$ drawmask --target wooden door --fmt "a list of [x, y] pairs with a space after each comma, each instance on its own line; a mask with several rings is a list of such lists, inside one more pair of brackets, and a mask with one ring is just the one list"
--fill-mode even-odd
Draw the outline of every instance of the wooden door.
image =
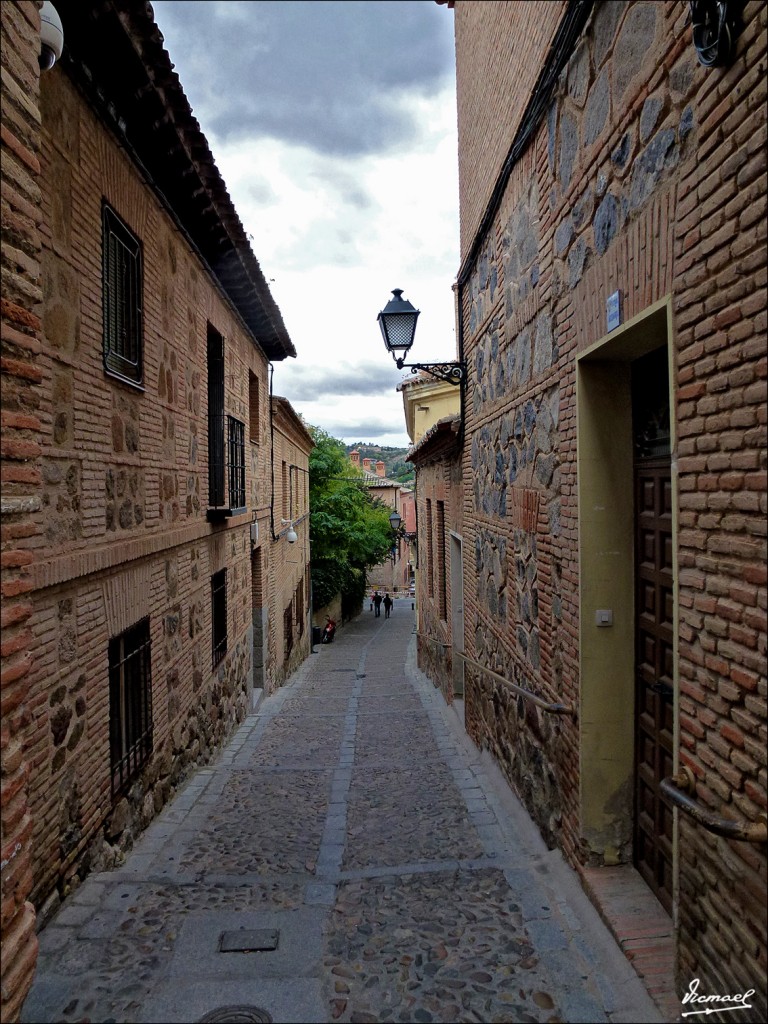
[[665, 345], [636, 360], [632, 366], [632, 402], [635, 496], [635, 759], [634, 864], [664, 907], [671, 912], [673, 891], [673, 810], [659, 790], [661, 780], [673, 772], [674, 702], [674, 602], [670, 413], [668, 351]]
[[673, 590], [671, 481], [670, 460], [668, 456], [635, 460], [636, 538], [635, 580], [636, 652], [634, 863], [665, 909], [672, 911], [672, 808], [658, 790], [661, 779], [673, 773], [674, 698], [673, 651], [674, 594]]

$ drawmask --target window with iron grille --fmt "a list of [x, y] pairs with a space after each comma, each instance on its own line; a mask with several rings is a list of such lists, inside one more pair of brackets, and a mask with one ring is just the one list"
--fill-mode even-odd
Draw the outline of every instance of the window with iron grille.
[[227, 419], [228, 423], [227, 435], [228, 439], [228, 477], [229, 495], [228, 506], [231, 511], [238, 511], [245, 510], [246, 506], [245, 444], [245, 427], [244, 423], [228, 415]]
[[143, 384], [143, 273], [141, 244], [115, 212], [105, 202], [102, 207], [102, 279], [103, 327], [103, 355], [105, 371], [131, 384], [139, 385]]
[[295, 610], [297, 632], [299, 637], [303, 636], [304, 628], [304, 587], [303, 580], [299, 582], [295, 591], [293, 602]]
[[437, 501], [436, 513], [437, 525], [437, 548], [436, 569], [438, 589], [438, 611], [440, 619], [447, 620], [447, 592], [445, 546], [445, 509], [443, 501]]
[[225, 381], [224, 338], [212, 325], [208, 323], [207, 348], [208, 395], [208, 441], [209, 475], [208, 512], [209, 520], [246, 512], [245, 423], [224, 413]]
[[145, 618], [109, 642], [110, 738], [111, 785], [113, 797], [121, 794], [136, 777], [152, 755], [153, 735], [151, 694], [151, 647], [149, 618]]
[[209, 467], [209, 488], [208, 505], [212, 508], [222, 508], [225, 503], [225, 463], [226, 457], [224, 443], [224, 360], [223, 337], [208, 323], [207, 346], [208, 395], [208, 445]]
[[260, 426], [259, 413], [260, 409], [259, 382], [257, 377], [249, 370], [249, 439], [251, 443], [259, 443], [260, 437]]
[[291, 601], [284, 611], [284, 638], [285, 660], [289, 657], [293, 647], [293, 602]]
[[214, 668], [221, 662], [227, 651], [227, 572], [226, 568], [214, 574], [211, 578], [212, 664]]
[[432, 503], [431, 499], [426, 499], [426, 520], [427, 542], [427, 561], [428, 589], [429, 597], [434, 597], [434, 568], [433, 545], [433, 530]]

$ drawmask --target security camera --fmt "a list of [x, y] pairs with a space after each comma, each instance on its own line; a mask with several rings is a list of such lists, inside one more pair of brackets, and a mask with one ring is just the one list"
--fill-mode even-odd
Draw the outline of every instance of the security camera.
[[286, 538], [289, 544], [295, 543], [297, 539], [297, 535], [294, 528], [293, 519], [282, 519], [281, 522], [282, 525], [288, 525], [289, 528], [286, 534]]
[[51, 69], [62, 54], [64, 37], [62, 24], [59, 15], [50, 0], [44, 0], [40, 10], [41, 30], [41, 49], [39, 57], [39, 65], [42, 72]]

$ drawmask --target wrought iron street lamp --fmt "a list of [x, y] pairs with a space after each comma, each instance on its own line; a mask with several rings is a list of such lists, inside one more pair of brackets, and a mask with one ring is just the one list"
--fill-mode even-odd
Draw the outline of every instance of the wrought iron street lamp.
[[458, 386], [464, 381], [466, 374], [466, 365], [461, 362], [452, 362], [421, 364], [406, 364], [405, 360], [414, 340], [416, 325], [420, 312], [409, 301], [402, 298], [402, 289], [393, 289], [393, 296], [377, 317], [387, 351], [391, 353], [398, 369], [409, 368], [414, 375], [421, 369], [436, 378]]
[[402, 534], [401, 528], [402, 518], [396, 508], [389, 516], [389, 520], [393, 535], [393, 545], [390, 551], [390, 555], [393, 565], [396, 564], [399, 544]]

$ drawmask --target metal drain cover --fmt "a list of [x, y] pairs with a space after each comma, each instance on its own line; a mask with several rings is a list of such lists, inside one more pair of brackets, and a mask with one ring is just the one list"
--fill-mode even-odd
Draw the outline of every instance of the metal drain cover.
[[210, 1012], [200, 1019], [199, 1024], [272, 1024], [273, 1019], [267, 1011], [260, 1008], [243, 1005], [232, 1005], [222, 1007]]
[[272, 951], [277, 949], [279, 938], [279, 931], [271, 929], [238, 929], [223, 932], [220, 938], [219, 951], [223, 953], [230, 952], [243, 952]]

